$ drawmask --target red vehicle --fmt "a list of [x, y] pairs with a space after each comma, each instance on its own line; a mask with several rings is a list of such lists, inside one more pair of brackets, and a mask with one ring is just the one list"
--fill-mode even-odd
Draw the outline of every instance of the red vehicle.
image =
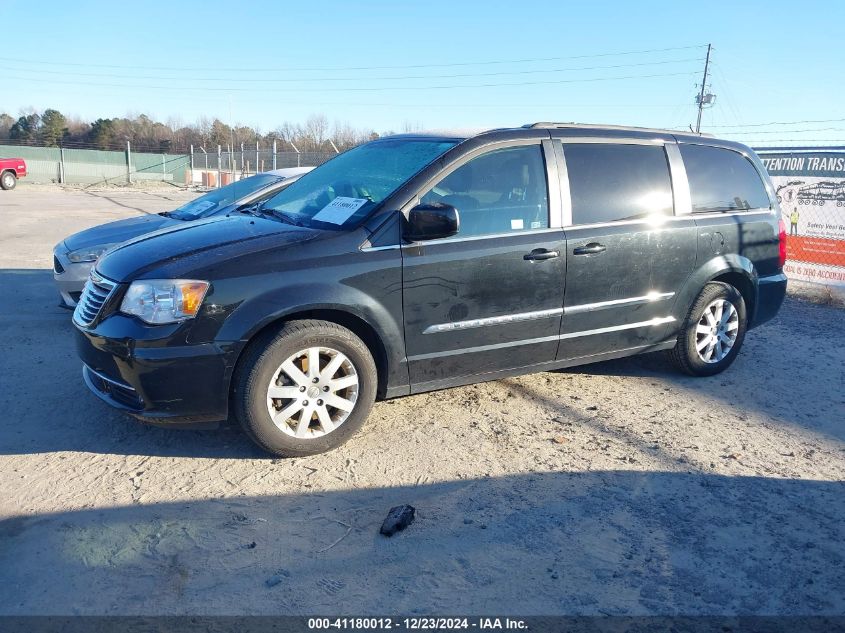
[[27, 170], [25, 161], [21, 158], [7, 158], [9, 159], [0, 158], [0, 187], [4, 190], [12, 190], [16, 185], [17, 179], [26, 176]]

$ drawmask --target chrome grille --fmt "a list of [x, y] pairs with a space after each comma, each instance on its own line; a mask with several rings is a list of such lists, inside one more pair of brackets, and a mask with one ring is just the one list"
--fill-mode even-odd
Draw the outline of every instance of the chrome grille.
[[96, 273], [92, 272], [85, 284], [81, 295], [75, 309], [73, 318], [78, 324], [86, 326], [92, 324], [99, 314], [103, 306], [115, 288], [116, 284], [100, 276]]

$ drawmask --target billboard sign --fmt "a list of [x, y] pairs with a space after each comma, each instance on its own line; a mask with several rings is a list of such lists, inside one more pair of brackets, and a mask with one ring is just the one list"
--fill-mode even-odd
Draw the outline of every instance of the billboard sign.
[[786, 274], [789, 278], [820, 283], [845, 286], [845, 152], [813, 151], [757, 152], [774, 184], [788, 233]]

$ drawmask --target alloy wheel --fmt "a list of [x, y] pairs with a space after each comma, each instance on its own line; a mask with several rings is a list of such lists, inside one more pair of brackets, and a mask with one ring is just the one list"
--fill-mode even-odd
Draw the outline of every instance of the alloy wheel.
[[335, 430], [349, 417], [355, 406], [359, 391], [359, 376], [351, 360], [340, 351], [326, 347], [311, 347], [299, 351], [287, 358], [275, 371], [267, 390], [267, 401], [268, 411], [275, 425], [285, 433], [299, 439], [310, 439], [323, 436]]
[[696, 342], [695, 346], [700, 359], [707, 363], [716, 363], [722, 360], [729, 354], [735, 343], [739, 332], [739, 316], [735, 307], [731, 302], [724, 299], [716, 299], [705, 308], [697, 324], [696, 331]]

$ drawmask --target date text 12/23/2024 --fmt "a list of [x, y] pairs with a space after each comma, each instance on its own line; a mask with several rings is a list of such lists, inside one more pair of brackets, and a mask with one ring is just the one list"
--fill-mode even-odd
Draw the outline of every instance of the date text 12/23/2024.
[[528, 626], [525, 620], [509, 618], [485, 617], [472, 618], [416, 617], [402, 618], [380, 617], [368, 618], [364, 617], [352, 618], [309, 618], [307, 626], [309, 630], [420, 630], [526, 630]]

